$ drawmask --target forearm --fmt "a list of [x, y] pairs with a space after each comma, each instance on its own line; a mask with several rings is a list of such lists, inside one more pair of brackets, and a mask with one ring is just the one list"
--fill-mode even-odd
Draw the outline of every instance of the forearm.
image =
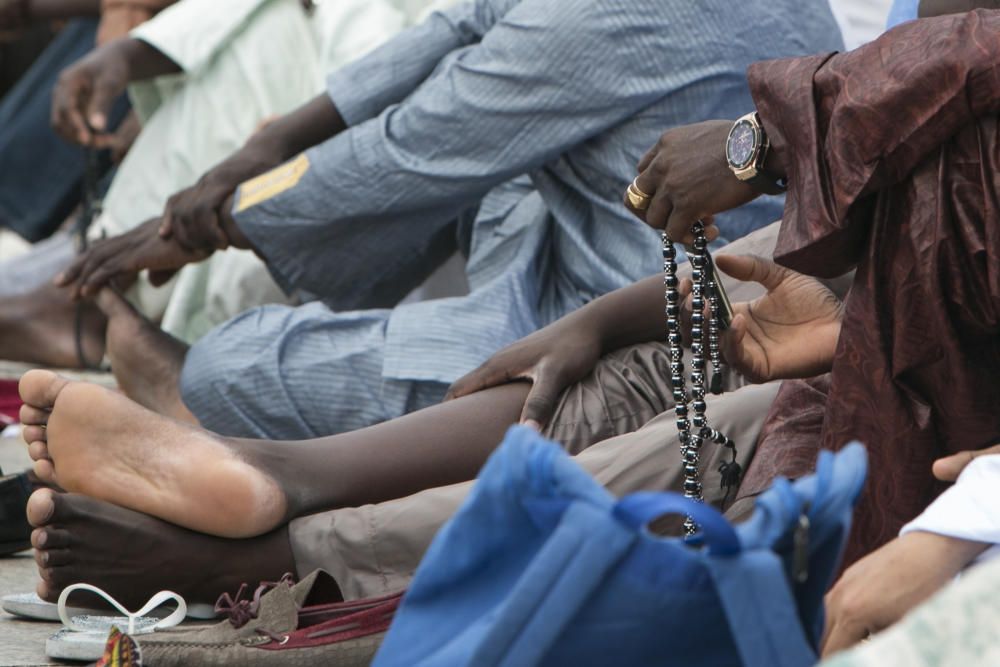
[[122, 63], [127, 70], [127, 79], [129, 83], [153, 78], [164, 75], [177, 73], [181, 71], [180, 67], [167, 56], [146, 42], [129, 37], [124, 37], [110, 42], [98, 50], [95, 54], [103, 54], [103, 58], [109, 61]]
[[602, 296], [561, 320], [565, 325], [585, 327], [597, 334], [604, 354], [628, 346], [662, 339], [665, 335], [664, 296], [663, 276], [658, 274]]
[[324, 142], [344, 130], [346, 126], [337, 109], [327, 95], [322, 94], [298, 109], [274, 121], [247, 141], [245, 146], [207, 173], [204, 178], [234, 190], [242, 182], [276, 167], [307, 149]]
[[27, 13], [32, 20], [40, 21], [71, 18], [85, 16], [98, 16], [100, 12], [100, 0], [27, 0]]

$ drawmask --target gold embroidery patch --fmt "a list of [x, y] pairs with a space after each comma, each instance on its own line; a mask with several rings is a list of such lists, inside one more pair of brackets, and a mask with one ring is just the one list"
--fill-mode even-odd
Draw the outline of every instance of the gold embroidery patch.
[[242, 184], [239, 193], [239, 201], [236, 208], [237, 213], [242, 212], [251, 207], [257, 205], [282, 193], [296, 186], [311, 166], [308, 157], [303, 153], [293, 160]]

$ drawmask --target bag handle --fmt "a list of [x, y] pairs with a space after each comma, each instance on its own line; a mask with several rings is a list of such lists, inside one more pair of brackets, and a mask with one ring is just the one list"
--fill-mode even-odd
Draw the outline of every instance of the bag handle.
[[668, 492], [638, 492], [629, 495], [618, 502], [614, 509], [615, 516], [634, 529], [641, 530], [650, 522], [658, 517], [670, 514], [678, 514], [691, 517], [700, 527], [702, 536], [710, 554], [717, 556], [731, 556], [741, 552], [741, 543], [732, 525], [713, 507], [676, 493]]

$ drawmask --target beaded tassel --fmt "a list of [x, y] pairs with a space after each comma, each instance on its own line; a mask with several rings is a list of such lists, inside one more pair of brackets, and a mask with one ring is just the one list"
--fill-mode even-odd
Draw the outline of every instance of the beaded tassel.
[[[703, 224], [699, 221], [691, 228], [696, 241], [688, 254], [692, 268], [691, 359], [691, 395], [687, 392], [684, 374], [680, 309], [679, 281], [677, 277], [676, 249], [664, 231], [662, 238], [666, 306], [667, 336], [673, 397], [676, 405], [677, 427], [684, 470], [684, 496], [703, 502], [703, 489], [698, 468], [701, 446], [706, 439], [731, 449], [733, 460], [720, 466], [727, 498], [730, 490], [739, 483], [740, 467], [735, 460], [736, 450], [732, 440], [709, 426], [706, 415], [705, 387], [706, 365], [704, 340], [707, 326], [709, 354], [713, 368], [712, 391], [717, 394], [722, 392], [721, 359], [719, 340], [719, 303]], [[685, 532], [691, 536], [698, 528], [690, 517], [685, 522]], [[710, 314], [708, 323], [703, 320], [707, 301]]]

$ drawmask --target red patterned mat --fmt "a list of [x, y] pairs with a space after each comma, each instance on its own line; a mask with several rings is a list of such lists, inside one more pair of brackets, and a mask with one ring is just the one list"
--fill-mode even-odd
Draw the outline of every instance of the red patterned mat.
[[22, 404], [18, 392], [18, 385], [17, 381], [11, 380], [0, 380], [0, 426], [13, 424], [18, 422], [19, 410]]

